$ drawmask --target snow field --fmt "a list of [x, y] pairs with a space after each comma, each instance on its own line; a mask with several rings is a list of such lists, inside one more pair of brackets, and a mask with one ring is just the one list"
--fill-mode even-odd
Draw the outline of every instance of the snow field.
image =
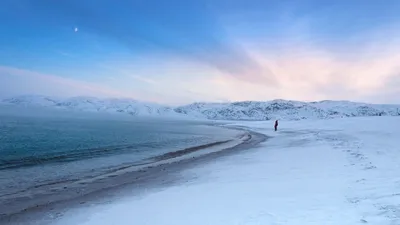
[[280, 122], [279, 132], [272, 132], [272, 122], [239, 122], [231, 125], [240, 125], [271, 136], [271, 138], [256, 148], [245, 150], [240, 154], [213, 161], [198, 167], [183, 171], [181, 175], [188, 178], [187, 182], [135, 197], [128, 197], [123, 200], [104, 205], [69, 211], [57, 224], [61, 225], [72, 224], [97, 225], [116, 224], [187, 225], [224, 224], [251, 225], [255, 224], [320, 225], [375, 224], [384, 225], [400, 224], [400, 156], [398, 135], [400, 130], [400, 117], [366, 117], [328, 120], [311, 120]]

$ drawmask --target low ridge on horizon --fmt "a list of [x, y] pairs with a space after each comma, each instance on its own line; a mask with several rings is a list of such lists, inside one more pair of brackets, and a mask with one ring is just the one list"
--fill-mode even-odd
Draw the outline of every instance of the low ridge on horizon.
[[98, 100], [103, 100], [132, 101], [140, 103], [151, 104], [169, 107], [174, 107], [185, 106], [195, 104], [230, 104], [246, 102], [255, 102], [259, 103], [266, 102], [276, 102], [280, 101], [285, 102], [315, 103], [332, 102], [343, 102], [360, 104], [377, 105], [400, 105], [400, 103], [375, 103], [364, 101], [356, 101], [341, 99], [343, 100], [322, 99], [324, 100], [304, 100], [286, 99], [278, 98], [267, 100], [249, 100], [227, 101], [194, 101], [189, 103], [181, 104], [176, 104], [176, 106], [169, 104], [165, 104], [149, 101], [144, 101], [133, 98], [127, 97], [102, 97], [86, 95], [79, 95], [66, 97], [52, 96], [43, 95], [35, 94], [25, 94], [21, 95], [18, 95], [0, 98], [0, 103], [12, 99], [28, 100], [29, 99], [45, 99], [61, 101], [73, 99]]
[[133, 99], [129, 99], [86, 97], [82, 96], [60, 99], [45, 96], [27, 95], [17, 97], [7, 98], [0, 100], [2, 104], [21, 106], [34, 106], [58, 109], [78, 111], [121, 113], [128, 114], [134, 116], [156, 116], [182, 118], [204, 119], [219, 120], [270, 120], [277, 119], [290, 120], [313, 119], [326, 119], [346, 117], [371, 116], [400, 116], [400, 105], [390, 104], [374, 104], [346, 101], [325, 100], [309, 102], [279, 99], [267, 101], [241, 101], [226, 103], [195, 103], [174, 107], [148, 102], [140, 102]]

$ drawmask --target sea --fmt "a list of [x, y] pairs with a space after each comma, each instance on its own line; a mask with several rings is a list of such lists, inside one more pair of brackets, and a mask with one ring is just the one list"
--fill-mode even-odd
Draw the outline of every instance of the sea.
[[197, 146], [234, 139], [242, 132], [214, 125], [210, 122], [174, 119], [148, 118], [139, 118], [114, 114], [106, 114], [95, 112], [69, 112], [39, 108], [4, 106], [0, 106], [0, 198], [14, 193], [21, 192], [49, 184], [104, 174], [113, 169], [125, 165], [139, 164], [153, 157]]

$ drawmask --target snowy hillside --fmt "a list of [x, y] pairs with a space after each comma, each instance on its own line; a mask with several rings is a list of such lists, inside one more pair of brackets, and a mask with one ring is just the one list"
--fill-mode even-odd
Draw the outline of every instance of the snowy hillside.
[[59, 109], [71, 110], [75, 111], [94, 112], [124, 113], [136, 116], [182, 116], [173, 110], [173, 108], [151, 103], [145, 103], [130, 99], [102, 99], [91, 97], [76, 97], [64, 99], [60, 99], [43, 96], [18, 96], [20, 97], [7, 98], [0, 101], [2, 104], [10, 104], [22, 106], [40, 106]]
[[271, 120], [278, 119], [289, 120], [312, 119], [322, 119], [342, 117], [375, 116], [395, 116], [400, 115], [400, 105], [379, 105], [339, 101], [304, 102], [280, 100], [276, 100], [272, 101], [260, 102], [251, 101], [228, 103], [196, 103], [174, 109], [177, 112], [198, 117], [202, 117], [210, 119], [225, 120]]
[[277, 100], [263, 102], [249, 101], [229, 103], [195, 103], [188, 105], [174, 108], [151, 103], [145, 103], [130, 99], [102, 99], [90, 97], [77, 97], [64, 99], [60, 99], [43, 96], [20, 96], [17, 97], [0, 100], [2, 104], [10, 104], [24, 106], [37, 106], [79, 111], [104, 112], [123, 113], [135, 116], [170, 116], [184, 118], [192, 118], [222, 120], [272, 120], [276, 119], [289, 120], [314, 119], [322, 119], [346, 117], [375, 116], [396, 116], [400, 115], [400, 105], [385, 105], [358, 103], [345, 101], [332, 101], [308, 102]]

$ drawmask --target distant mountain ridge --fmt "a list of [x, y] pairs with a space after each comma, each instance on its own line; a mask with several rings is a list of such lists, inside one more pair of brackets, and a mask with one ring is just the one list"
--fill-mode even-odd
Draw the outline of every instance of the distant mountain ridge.
[[36, 106], [60, 109], [77, 111], [94, 112], [126, 113], [135, 116], [181, 116], [175, 112], [173, 108], [157, 104], [140, 102], [132, 99], [123, 99], [111, 98], [103, 99], [92, 97], [76, 97], [61, 99], [63, 98], [55, 98], [44, 96], [34, 96], [27, 95], [23, 96], [19, 96], [0, 100], [1, 103], [23, 106]]
[[125, 113], [134, 116], [157, 116], [191, 118], [218, 120], [272, 120], [277, 119], [290, 120], [313, 119], [326, 119], [344, 117], [377, 116], [400, 116], [400, 105], [378, 104], [371, 104], [346, 101], [332, 101], [328, 100], [316, 102], [306, 102], [286, 100], [275, 100], [262, 102], [258, 101], [245, 101], [229, 103], [195, 103], [183, 106], [175, 107], [170, 107], [152, 103], [141, 102], [131, 99], [121, 99], [113, 98], [103, 99], [92, 97], [77, 97], [61, 99], [44, 96], [32, 96], [28, 95], [4, 99], [0, 100], [1, 104], [9, 104], [23, 106], [37, 106], [79, 111]]
[[343, 117], [372, 116], [396, 116], [400, 115], [400, 105], [384, 105], [360, 103], [345, 101], [331, 101], [309, 102], [305, 102], [285, 100], [264, 101], [266, 102], [252, 101], [248, 101], [229, 103], [196, 103], [181, 107], [174, 108], [177, 112], [190, 115], [200, 116], [202, 115], [209, 119], [228, 120], [267, 120], [280, 119], [289, 120], [312, 119], [325, 119]]

